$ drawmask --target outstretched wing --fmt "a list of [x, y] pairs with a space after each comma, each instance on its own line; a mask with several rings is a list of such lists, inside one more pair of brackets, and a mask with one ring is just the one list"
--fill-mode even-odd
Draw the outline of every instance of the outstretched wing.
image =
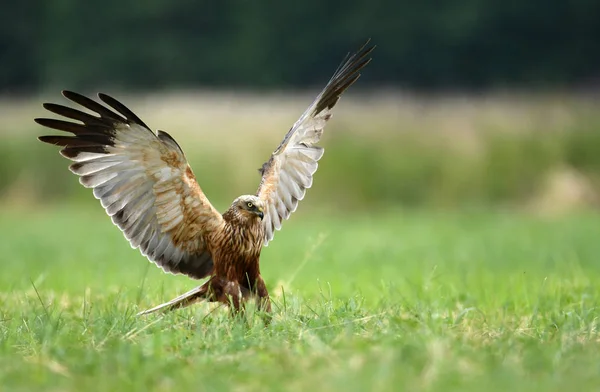
[[141, 120], [120, 102], [104, 94], [98, 94], [99, 98], [114, 110], [74, 92], [63, 91], [63, 96], [97, 114], [93, 115], [65, 106], [49, 103], [43, 105], [47, 110], [80, 123], [44, 118], [34, 119], [40, 125], [70, 133], [75, 136], [42, 136], [38, 139], [46, 143], [62, 146], [61, 154], [74, 162], [69, 169], [80, 177], [80, 183], [87, 188], [93, 188], [93, 192], [115, 224], [121, 229], [133, 248], [139, 248], [142, 254], [167, 272], [184, 274], [200, 280], [212, 271], [213, 261], [205, 239], [207, 234], [220, 228], [223, 218], [210, 203], [197, 183], [182, 150], [173, 138], [165, 132], [159, 131], [157, 135]]
[[265, 230], [264, 244], [267, 245], [274, 235], [274, 231], [280, 229], [283, 221], [297, 208], [298, 201], [303, 199], [307, 188], [311, 187], [314, 174], [318, 166], [318, 161], [322, 156], [324, 152], [323, 148], [315, 145], [320, 139], [327, 121], [331, 118], [331, 110], [335, 105], [344, 91], [358, 79], [360, 75], [359, 71], [371, 61], [370, 54], [374, 46], [367, 47], [369, 40], [354, 54], [348, 54], [327, 84], [311, 105], [291, 128], [281, 143], [261, 169], [262, 179], [256, 195], [264, 200], [266, 205], [265, 217], [263, 223]]

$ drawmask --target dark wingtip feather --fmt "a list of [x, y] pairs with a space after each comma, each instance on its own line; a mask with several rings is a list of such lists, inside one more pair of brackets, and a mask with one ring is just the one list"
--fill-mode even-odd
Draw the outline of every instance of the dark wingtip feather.
[[61, 90], [61, 95], [71, 101], [76, 102], [79, 100], [83, 99], [87, 99], [87, 98], [80, 94], [69, 90]]
[[107, 154], [106, 146], [85, 146], [83, 147], [66, 147], [61, 150], [60, 153], [63, 156], [70, 159], [76, 158], [79, 154], [84, 153]]
[[39, 141], [50, 144], [55, 145], [65, 145], [57, 142], [57, 138], [59, 138], [59, 136], [49, 135], [45, 135], [43, 136], [39, 136], [38, 139]]
[[92, 134], [84, 134], [86, 135], [72, 136], [52, 135], [42, 136], [38, 138], [42, 142], [55, 145], [69, 147], [79, 147], [102, 146], [112, 145], [110, 138], [104, 135]]
[[45, 126], [45, 127], [71, 133], [76, 135], [81, 134], [97, 133], [102, 134], [111, 135], [111, 130], [107, 126], [93, 125], [87, 125], [70, 122], [61, 120], [45, 118], [35, 118], [34, 121], [40, 125]]
[[42, 106], [47, 110], [55, 114], [72, 119], [79, 121], [87, 125], [105, 126], [106, 128], [108, 125], [101, 117], [97, 117], [73, 108], [57, 104], [51, 103], [44, 103]]
[[46, 118], [35, 118], [34, 121], [40, 125], [45, 127], [62, 131], [69, 132], [75, 134], [82, 133], [86, 133], [87, 131], [84, 125], [61, 120]]
[[114, 98], [106, 94], [102, 93], [98, 93], [98, 96], [103, 102], [107, 104], [126, 118], [129, 122], [138, 124], [148, 129], [150, 129], [139, 117], [123, 104]]
[[62, 90], [61, 93], [64, 97], [70, 100], [75, 101], [78, 99], [83, 98], [87, 99], [87, 98], [80, 94], [69, 90]]
[[357, 51], [352, 54], [348, 53], [340, 65], [336, 70], [322, 93], [318, 103], [315, 108], [315, 115], [324, 110], [333, 108], [344, 91], [350, 87], [360, 76], [360, 70], [370, 63], [372, 59], [367, 56], [375, 49], [376, 45], [367, 46], [371, 41], [370, 37]]
[[104, 119], [109, 120], [112, 122], [127, 123], [127, 119], [116, 113], [106, 107], [95, 101], [78, 93], [71, 91], [67, 90], [63, 90], [62, 95], [66, 98], [100, 115]]

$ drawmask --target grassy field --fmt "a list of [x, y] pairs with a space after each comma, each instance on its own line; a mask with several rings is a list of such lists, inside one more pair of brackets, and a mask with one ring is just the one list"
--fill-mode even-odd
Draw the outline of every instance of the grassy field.
[[266, 329], [252, 310], [244, 320], [229, 318], [225, 310], [201, 305], [169, 314], [137, 318], [134, 313], [178, 294], [196, 285], [190, 279], [163, 274], [130, 247], [100, 209], [68, 204], [43, 208], [0, 209], [2, 272], [0, 276], [0, 391], [117, 391], [222, 390], [245, 391], [282, 390], [480, 391], [591, 390], [600, 385], [598, 315], [600, 276], [600, 215], [592, 213], [545, 218], [513, 212], [410, 212], [399, 210], [348, 212], [343, 216], [300, 209], [262, 255], [262, 270], [274, 300], [274, 320]]

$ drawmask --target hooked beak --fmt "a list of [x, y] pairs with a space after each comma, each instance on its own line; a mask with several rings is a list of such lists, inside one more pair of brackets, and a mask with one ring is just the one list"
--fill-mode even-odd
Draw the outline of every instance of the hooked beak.
[[259, 209], [257, 213], [258, 216], [261, 220], [262, 221], [264, 217], [264, 213], [262, 209]]

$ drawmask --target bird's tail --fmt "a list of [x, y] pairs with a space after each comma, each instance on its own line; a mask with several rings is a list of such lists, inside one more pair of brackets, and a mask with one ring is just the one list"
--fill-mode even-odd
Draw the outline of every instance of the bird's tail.
[[147, 310], [141, 312], [137, 314], [138, 316], [152, 313], [163, 310], [170, 311], [180, 308], [186, 307], [207, 298], [206, 297], [208, 292], [208, 282], [203, 285], [195, 288], [167, 302]]

